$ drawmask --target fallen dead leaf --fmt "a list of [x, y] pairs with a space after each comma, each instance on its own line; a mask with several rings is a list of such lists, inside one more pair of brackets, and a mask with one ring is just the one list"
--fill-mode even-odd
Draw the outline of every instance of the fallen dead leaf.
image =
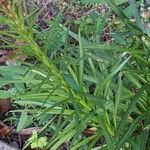
[[5, 136], [9, 136], [12, 130], [12, 129], [6, 126], [2, 128], [0, 128], [0, 138], [4, 139], [5, 138], [7, 137]]
[[27, 56], [20, 50], [16, 49], [18, 50], [6, 50], [8, 51], [4, 50], [0, 50], [0, 57], [1, 55], [0, 59], [0, 63], [3, 63], [7, 61], [8, 62], [14, 64], [16, 64], [17, 61], [21, 61], [21, 62], [25, 60], [26, 60]]
[[5, 138], [8, 136], [14, 131], [13, 128], [6, 125], [1, 121], [0, 122], [0, 138], [4, 139]]
[[0, 99], [0, 111], [1, 113], [5, 113], [9, 111], [11, 107], [11, 100], [9, 99]]
[[95, 128], [88, 128], [84, 130], [84, 134], [89, 137], [90, 136], [95, 135], [97, 133], [97, 129]]
[[33, 128], [28, 128], [24, 129], [19, 132], [20, 135], [32, 135], [33, 130], [34, 131], [39, 132], [41, 131], [41, 128], [37, 127], [31, 127]]

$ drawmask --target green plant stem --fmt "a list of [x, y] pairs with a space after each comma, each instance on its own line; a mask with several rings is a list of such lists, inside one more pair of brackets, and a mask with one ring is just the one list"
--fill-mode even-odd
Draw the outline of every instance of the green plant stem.
[[[41, 50], [41, 49], [38, 45], [33, 38], [32, 33], [28, 31], [27, 27], [25, 26], [23, 21], [19, 19], [17, 15], [15, 15], [15, 20], [13, 17], [12, 19], [14, 23], [14, 27], [17, 31], [19, 34], [21, 38], [20, 39], [21, 42], [26, 43], [30, 46], [30, 55], [34, 56], [35, 57], [43, 63], [48, 68], [51, 73], [55, 78], [55, 79], [60, 86], [65, 88], [69, 94], [71, 94], [74, 99], [78, 101], [83, 107], [87, 108], [87, 110], [90, 110], [89, 106], [87, 106], [86, 102], [74, 91], [63, 77], [62, 75], [53, 63], [51, 59], [48, 58], [45, 52]], [[12, 13], [15, 14], [15, 12]]]

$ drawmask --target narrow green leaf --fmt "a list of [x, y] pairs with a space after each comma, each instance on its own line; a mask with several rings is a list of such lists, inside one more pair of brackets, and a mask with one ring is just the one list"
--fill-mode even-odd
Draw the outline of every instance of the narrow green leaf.
[[74, 136], [75, 132], [75, 130], [72, 130], [58, 140], [50, 149], [53, 150], [57, 150], [60, 145], [61, 147], [61, 143], [62, 144], [70, 139]]
[[114, 69], [102, 83], [100, 82], [96, 88], [96, 89], [94, 94], [98, 93], [96, 94], [100, 93], [101, 93], [101, 92], [104, 88], [104, 87], [109, 80], [111, 80], [111, 78], [121, 70], [129, 60], [130, 58], [129, 56], [125, 61], [121, 63], [118, 67]]
[[[149, 130], [147, 129], [148, 130], [144, 130], [141, 135], [141, 138], [140, 138], [142, 142], [141, 141], [140, 150], [145, 150], [146, 149], [146, 145], [148, 141], [149, 135]], [[146, 126], [150, 125], [150, 111], [149, 109], [146, 115], [146, 117], [144, 121], [145, 126]]]
[[69, 71], [77, 85], [79, 85], [79, 83], [77, 75], [74, 71], [71, 66], [69, 66], [67, 67]]
[[92, 136], [88, 138], [87, 138], [79, 143], [72, 147], [71, 148], [70, 150], [78, 150], [78, 149], [83, 147], [84, 145], [89, 143], [91, 141], [97, 136], [95, 135]]
[[79, 28], [79, 34], [78, 32], [79, 36], [79, 55], [80, 59], [79, 66], [79, 77], [80, 81], [79, 79], [80, 83], [81, 88], [82, 87], [83, 81], [83, 73], [84, 69], [83, 66], [84, 68], [83, 57], [83, 50], [82, 46], [81, 33]]
[[138, 7], [136, 1], [137, 0], [128, 0], [130, 1], [130, 5], [133, 13], [134, 15], [134, 17], [136, 20], [137, 25], [142, 29], [143, 29], [143, 25], [141, 21], [141, 18], [139, 14]]
[[117, 125], [117, 113], [120, 101], [120, 99], [122, 91], [122, 78], [121, 80], [122, 75], [120, 72], [118, 79], [118, 87], [115, 99], [115, 103], [113, 111], [113, 117], [115, 128]]
[[27, 112], [23, 112], [22, 111], [21, 116], [19, 120], [19, 122], [17, 126], [17, 132], [21, 131], [21, 130], [25, 127], [28, 116], [27, 117]]
[[134, 107], [138, 101], [140, 97], [143, 93], [143, 92], [147, 86], [145, 85], [144, 84], [134, 97], [128, 107], [124, 115], [119, 124], [117, 128], [117, 132], [116, 135], [120, 135], [118, 134], [120, 133], [122, 128], [124, 128], [126, 121], [128, 117], [134, 108]]
[[118, 144], [117, 142], [116, 150], [120, 150], [120, 149], [122, 146], [131, 135], [136, 127], [139, 125], [139, 121], [143, 118], [144, 115], [143, 114], [139, 116], [134, 120], [134, 123], [133, 121], [131, 125], [128, 129], [128, 130], [121, 140], [120, 140]]

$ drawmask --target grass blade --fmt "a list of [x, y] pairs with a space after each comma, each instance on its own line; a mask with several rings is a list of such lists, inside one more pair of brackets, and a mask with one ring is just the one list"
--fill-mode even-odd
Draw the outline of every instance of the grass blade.
[[138, 26], [143, 30], [143, 26], [141, 20], [141, 18], [138, 12], [138, 7], [136, 1], [137, 0], [129, 0], [130, 4], [131, 7], [134, 15], [134, 17]]
[[79, 79], [80, 83], [81, 88], [82, 87], [83, 79], [83, 72], [84, 68], [83, 70], [84, 65], [83, 60], [83, 50], [82, 46], [81, 33], [79, 28], [79, 34], [78, 32], [79, 36], [79, 55], [80, 59], [79, 66], [79, 77], [80, 81]]
[[139, 125], [139, 121], [143, 118], [144, 115], [143, 114], [139, 116], [138, 116], [131, 125], [128, 129], [128, 130], [121, 140], [119, 142], [116, 147], [116, 150], [120, 150], [121, 146], [123, 145], [132, 133], [137, 126]]
[[127, 110], [126, 109], [126, 113], [125, 113], [123, 118], [121, 120], [117, 128], [117, 132], [116, 135], [120, 135], [119, 134], [121, 131], [123, 127], [124, 129], [124, 126], [128, 117], [132, 111], [134, 107], [138, 101], [139, 99], [146, 87], [146, 85], [143, 85], [136, 95], [135, 95], [130, 104]]

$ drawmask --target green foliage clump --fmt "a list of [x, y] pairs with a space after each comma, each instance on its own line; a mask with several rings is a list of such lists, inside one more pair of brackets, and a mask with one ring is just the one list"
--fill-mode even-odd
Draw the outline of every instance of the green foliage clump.
[[[6, 25], [7, 29], [0, 32], [2, 36], [11, 39], [10, 41], [4, 40], [5, 45], [1, 45], [1, 48], [8, 48], [13, 50], [20, 49], [32, 60], [16, 65], [0, 66], [0, 86], [9, 85], [9, 91], [0, 90], [0, 94], [1, 98], [11, 98], [15, 104], [20, 105], [19, 109], [11, 111], [13, 114], [22, 113], [19, 119], [15, 118], [12, 120], [19, 130], [28, 126], [37, 126], [41, 127], [40, 138], [37, 137], [37, 133], [33, 133], [32, 137], [28, 140], [33, 148], [38, 147], [56, 150], [65, 142], [70, 150], [84, 149], [88, 150], [105, 149], [111, 150], [128, 149], [134, 149], [145, 150], [148, 144], [150, 117], [150, 103], [149, 98], [150, 84], [150, 66], [149, 62], [150, 46], [150, 34], [148, 29], [143, 24], [138, 9], [139, 1], [133, 0], [126, 0], [118, 1], [106, 0], [105, 2], [110, 6], [110, 10], [104, 16], [98, 15], [94, 12], [91, 16], [81, 18], [80, 20], [73, 22], [78, 26], [78, 31], [74, 32], [61, 23], [61, 14], [58, 14], [54, 20], [45, 20], [49, 28], [41, 31], [37, 29], [39, 16], [43, 9], [33, 8], [29, 11], [25, 0], [22, 1], [6, 2], [1, 1], [1, 8], [0, 25]], [[49, 131], [52, 137], [46, 141], [44, 134]], [[104, 36], [109, 36], [110, 42], [102, 40]], [[93, 131], [89, 137], [87, 134], [88, 129]], [[108, 24], [109, 32], [103, 33]], [[89, 3], [99, 2], [100, 1], [85, 1]], [[131, 8], [131, 12], [127, 13]], [[33, 137], [36, 141], [32, 141]]]

